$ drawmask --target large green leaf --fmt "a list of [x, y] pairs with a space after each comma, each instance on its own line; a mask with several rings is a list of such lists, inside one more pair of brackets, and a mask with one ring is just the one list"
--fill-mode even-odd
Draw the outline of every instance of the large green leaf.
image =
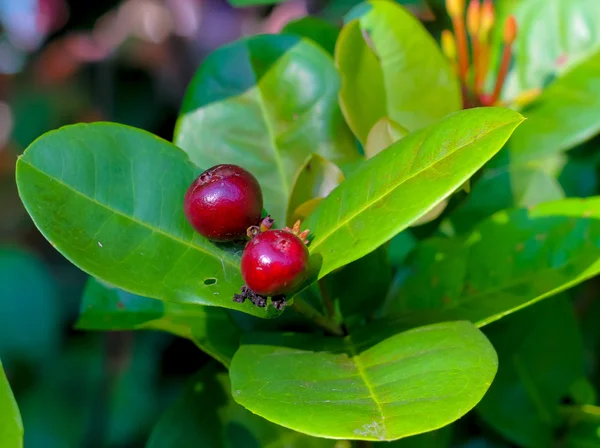
[[464, 233], [471, 230], [481, 221], [499, 211], [514, 208], [535, 206], [542, 203], [565, 198], [565, 193], [557, 179], [566, 161], [566, 157], [561, 154], [555, 154], [542, 159], [534, 160], [497, 169], [488, 169], [475, 184], [469, 195], [459, 208], [453, 212], [450, 218], [454, 230], [459, 233]]
[[552, 430], [560, 423], [559, 406], [562, 398], [567, 395], [569, 388], [583, 373], [583, 353], [582, 340], [572, 307], [566, 297], [559, 297], [534, 306], [486, 328], [485, 332], [498, 352], [499, 362], [498, 374], [488, 392], [476, 409], [486, 422], [508, 439], [520, 446], [529, 447], [552, 447]]
[[280, 425], [315, 436], [334, 438], [369, 440], [392, 440], [440, 428], [464, 415], [479, 401], [489, 387], [497, 368], [497, 359], [493, 347], [479, 331], [468, 322], [451, 322], [424, 327], [397, 334], [393, 329], [377, 325], [364, 328], [342, 339], [303, 334], [252, 333], [245, 337], [233, 360], [230, 372], [234, 399], [253, 412]]
[[330, 56], [310, 40], [291, 35], [262, 35], [239, 41], [215, 51], [205, 60], [189, 86], [175, 132], [175, 142], [189, 154], [192, 161], [200, 166], [207, 167], [220, 163], [235, 163], [249, 170], [258, 178], [263, 191], [266, 208], [280, 225], [285, 222], [286, 209], [296, 173], [311, 153], [316, 153], [338, 164], [357, 159], [359, 155], [350, 132], [345, 123], [337, 102], [340, 81]]
[[229, 379], [226, 374], [219, 372], [210, 364], [191, 379], [181, 395], [165, 412], [153, 430], [147, 448], [197, 448], [201, 447], [220, 448], [259, 448], [263, 447], [276, 448], [334, 448], [335, 441], [310, 437], [271, 423], [252, 413], [233, 401]]
[[520, 115], [508, 109], [494, 108], [482, 108], [456, 113], [425, 129], [410, 134], [364, 163], [323, 201], [305, 223], [315, 236], [309, 247], [316, 262], [321, 262], [319, 278], [337, 268], [366, 255], [428, 212], [460, 186], [500, 149], [522, 120]]
[[90, 278], [84, 292], [79, 319], [75, 327], [85, 330], [141, 330], [145, 329], [166, 331], [192, 341], [201, 349], [228, 367], [234, 353], [238, 348], [240, 332], [225, 310], [215, 307], [209, 307], [193, 304], [165, 302], [132, 294]]
[[318, 44], [331, 55], [333, 56], [337, 39], [340, 31], [338, 27], [327, 21], [316, 17], [304, 17], [290, 22], [282, 29], [281, 33], [286, 34], [293, 34], [311, 39]]
[[39, 363], [47, 362], [51, 363], [60, 347], [62, 327], [62, 315], [58, 295], [57, 286], [48, 269], [39, 259], [27, 252], [14, 248], [0, 246], [0, 354], [5, 364], [10, 367], [14, 361]]
[[215, 245], [194, 232], [185, 219], [182, 203], [185, 191], [201, 170], [190, 163], [185, 153], [173, 145], [146, 132], [118, 124], [97, 123], [69, 126], [46, 134], [32, 144], [17, 162], [17, 181], [20, 195], [35, 224], [49, 241], [72, 262], [91, 275], [132, 293], [173, 302], [221, 306], [240, 310], [263, 317], [276, 311], [256, 307], [249, 303], [235, 304], [232, 298], [242, 285], [239, 263], [242, 246]]
[[412, 14], [394, 2], [373, 1], [356, 6], [349, 14], [346, 20], [351, 20], [341, 32], [336, 49], [336, 61], [342, 77], [342, 87], [340, 99], [345, 116], [351, 128], [362, 143], [366, 144], [368, 134], [377, 121], [386, 116], [410, 131], [432, 124], [448, 114], [461, 109], [461, 96], [459, 82], [431, 35]]
[[[514, 134], [509, 143], [509, 162], [513, 164], [520, 163], [570, 149], [600, 132], [600, 78], [600, 50], [588, 57], [550, 85], [533, 104], [522, 112], [528, 120]], [[600, 2], [597, 2], [598, 15], [600, 18]]]
[[550, 77], [559, 76], [600, 48], [600, 3], [596, 0], [523, 0], [516, 2], [499, 2], [502, 16], [512, 12], [516, 17], [519, 30], [514, 47], [515, 61], [506, 83], [505, 94], [513, 96], [520, 91], [543, 86]]
[[540, 205], [534, 208], [500, 212], [482, 223], [468, 237], [446, 238], [435, 237], [421, 243], [414, 255], [407, 277], [394, 300], [389, 302], [388, 315], [392, 315], [411, 326], [456, 319], [467, 319], [479, 326], [492, 322], [506, 315], [566, 289], [600, 273], [600, 196], [588, 199], [568, 199]]
[[1, 363], [0, 364], [0, 446], [7, 448], [21, 448], [23, 445], [23, 426], [19, 410]]

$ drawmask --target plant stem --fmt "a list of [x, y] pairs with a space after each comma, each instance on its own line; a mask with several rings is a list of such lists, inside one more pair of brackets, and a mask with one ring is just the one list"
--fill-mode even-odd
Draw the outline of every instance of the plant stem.
[[343, 336], [344, 332], [341, 326], [331, 319], [323, 315], [303, 299], [296, 295], [292, 306], [294, 310], [303, 315], [320, 327], [337, 336]]
[[504, 44], [502, 56], [502, 60], [499, 71], [494, 90], [492, 97], [492, 104], [496, 103], [499, 99], [510, 65], [512, 53], [512, 49], [510, 44]]
[[462, 16], [452, 17], [452, 20], [457, 47], [459, 70], [459, 76], [463, 85], [466, 85], [466, 81], [468, 68], [468, 58], [469, 60], [467, 38], [465, 24], [464, 20]]
[[335, 306], [327, 290], [324, 279], [320, 279], [318, 282], [318, 286], [320, 291], [323, 303], [325, 308], [326, 314], [328, 318], [333, 319], [336, 313], [335, 310]]

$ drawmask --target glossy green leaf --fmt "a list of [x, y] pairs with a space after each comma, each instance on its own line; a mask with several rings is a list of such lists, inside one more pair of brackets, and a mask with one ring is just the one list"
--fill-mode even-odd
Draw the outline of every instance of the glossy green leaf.
[[394, 2], [373, 1], [361, 4], [352, 10], [347, 17], [348, 23], [341, 32], [336, 49], [336, 61], [342, 77], [342, 89], [340, 93], [340, 100], [347, 122], [360, 141], [365, 145], [369, 131], [381, 118], [388, 117], [410, 131], [418, 129], [436, 122], [443, 117], [462, 108], [460, 88], [457, 78], [432, 37], [417, 19], [409, 12]]
[[554, 155], [525, 163], [498, 169], [488, 169], [476, 183], [463, 204], [453, 212], [450, 218], [456, 233], [464, 233], [473, 229], [479, 222], [502, 210], [514, 208], [535, 206], [542, 203], [563, 199], [566, 195], [557, 179], [566, 162], [564, 155], [554, 153]]
[[520, 91], [544, 86], [549, 78], [559, 76], [600, 48], [600, 3], [595, 0], [521, 0], [501, 9], [505, 9], [503, 16], [510, 12], [516, 16], [519, 30], [514, 47], [514, 64], [506, 83], [505, 93], [511, 97]]
[[0, 246], [0, 357], [9, 368], [14, 362], [51, 363], [61, 344], [61, 330], [63, 318], [60, 306], [56, 282], [43, 262], [30, 253], [14, 248]]
[[357, 317], [361, 320], [368, 319], [384, 300], [392, 278], [392, 268], [388, 258], [387, 248], [382, 246], [369, 254], [345, 266], [338, 271], [332, 273], [323, 279], [331, 299], [339, 302], [340, 311], [346, 322], [349, 317]]
[[216, 51], [207, 57], [196, 74], [187, 91], [175, 132], [174, 142], [189, 154], [192, 161], [205, 168], [220, 163], [234, 163], [244, 167], [254, 174], [261, 184], [266, 208], [280, 226], [284, 222], [295, 176], [310, 154], [315, 153], [339, 165], [359, 158], [355, 143], [339, 109], [337, 98], [340, 81], [330, 56], [310, 40], [291, 35], [262, 35], [235, 42]]
[[489, 386], [496, 372], [497, 360], [494, 350], [485, 337], [468, 322], [454, 322], [434, 325], [399, 333], [379, 325], [364, 328], [342, 339], [303, 334], [254, 333], [246, 336], [234, 357], [230, 373], [234, 399], [253, 412], [273, 422], [310, 435], [322, 437], [367, 440], [393, 440], [439, 428], [461, 417], [479, 401]]
[[18, 407], [3, 369], [0, 362], [0, 446], [7, 448], [23, 448], [23, 425]]
[[[533, 159], [551, 155], [558, 152], [568, 150], [592, 137], [600, 132], [600, 122], [597, 118], [600, 114], [600, 79], [597, 74], [600, 70], [600, 50], [579, 63], [549, 86], [536, 101], [522, 112], [528, 120], [514, 134], [509, 143], [509, 163], [514, 164], [520, 164]], [[600, 1], [598, 7], [600, 18]]]
[[228, 376], [218, 371], [210, 364], [190, 379], [182, 394], [166, 411], [156, 425], [150, 437], [147, 448], [165, 448], [169, 447], [186, 448], [208, 447], [213, 448], [235, 448], [239, 447], [256, 448], [266, 447], [273, 448], [334, 448], [335, 441], [310, 437], [271, 423], [252, 413], [233, 401]]
[[582, 406], [570, 406], [562, 409], [562, 413], [568, 416], [569, 428], [565, 437], [565, 441], [563, 445], [566, 448], [591, 448], [600, 446], [600, 407], [588, 405]]
[[378, 121], [374, 125], [369, 132], [364, 150], [366, 158], [371, 158], [394, 143], [407, 135], [408, 131], [397, 123], [387, 117], [383, 117]]
[[84, 330], [162, 330], [193, 341], [201, 349], [228, 367], [232, 357], [238, 347], [240, 332], [225, 310], [215, 307], [209, 307], [193, 304], [165, 302], [132, 294], [103, 283], [90, 277], [84, 292], [79, 319], [75, 327]]
[[486, 328], [485, 332], [498, 352], [499, 362], [498, 373], [490, 389], [476, 409], [483, 419], [506, 438], [519, 446], [530, 447], [552, 447], [552, 430], [560, 424], [559, 405], [574, 381], [583, 374], [583, 350], [581, 337], [572, 307], [566, 297], [559, 297], [534, 306]]
[[17, 181], [21, 198], [36, 225], [53, 246], [80, 268], [93, 276], [132, 293], [173, 302], [220, 306], [236, 309], [264, 317], [271, 312], [248, 303], [238, 304], [231, 299], [243, 284], [238, 267], [242, 246], [216, 245], [195, 233], [184, 217], [182, 204], [185, 191], [201, 170], [190, 163], [185, 153], [169, 143], [141, 130], [117, 124], [97, 123], [69, 126], [46, 134], [31, 145], [17, 163]]
[[340, 31], [338, 27], [327, 21], [316, 17], [304, 17], [299, 19], [292, 21], [285, 25], [281, 32], [283, 34], [292, 34], [308, 38], [318, 44], [331, 55], [333, 56], [337, 39]]
[[313, 154], [300, 169], [295, 179], [287, 210], [288, 210], [287, 223], [289, 225], [293, 224], [293, 220], [294, 212], [302, 205], [308, 201], [319, 198], [324, 198], [344, 180], [344, 175], [338, 166], [318, 155]]
[[457, 319], [465, 319], [481, 326], [557, 293], [600, 273], [600, 197], [585, 199], [568, 199], [540, 205], [534, 208], [500, 212], [482, 223], [467, 237], [445, 238], [434, 237], [421, 243], [415, 252], [407, 277], [394, 300], [389, 302], [387, 313], [412, 326]]
[[321, 262], [319, 278], [337, 268], [366, 255], [428, 212], [460, 186], [500, 149], [522, 120], [520, 115], [508, 109], [484, 108], [459, 112], [425, 129], [410, 134], [363, 164], [322, 202], [305, 223], [315, 236], [308, 249], [317, 261]]

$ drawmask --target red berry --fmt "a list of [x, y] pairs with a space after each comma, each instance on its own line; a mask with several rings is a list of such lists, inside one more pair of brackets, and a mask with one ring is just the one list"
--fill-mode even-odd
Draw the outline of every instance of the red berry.
[[247, 245], [243, 253], [241, 261], [241, 272], [247, 286], [255, 293], [266, 296], [274, 296], [287, 293], [294, 290], [305, 280], [309, 265], [309, 254], [306, 246], [295, 234], [282, 230], [267, 230], [253, 238]]
[[203, 172], [192, 184], [186, 193], [184, 201], [184, 209], [186, 217], [195, 230], [208, 239], [221, 242], [237, 240], [245, 237], [247, 228], [258, 224], [261, 218], [263, 203], [262, 193], [259, 183], [251, 173], [236, 165], [217, 165]]

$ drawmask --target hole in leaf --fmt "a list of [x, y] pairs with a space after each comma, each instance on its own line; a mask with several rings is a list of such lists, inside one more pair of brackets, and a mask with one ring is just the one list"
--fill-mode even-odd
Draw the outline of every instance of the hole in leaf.
[[217, 279], [215, 278], [207, 278], [204, 280], [204, 284], [207, 285], [213, 285], [217, 283]]

